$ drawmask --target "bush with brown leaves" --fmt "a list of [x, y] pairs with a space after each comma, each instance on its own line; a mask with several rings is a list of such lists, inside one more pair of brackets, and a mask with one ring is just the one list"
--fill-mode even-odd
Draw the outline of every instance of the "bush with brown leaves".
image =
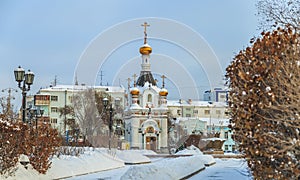
[[51, 128], [50, 124], [43, 124], [38, 126], [38, 129], [29, 126], [28, 124], [19, 122], [16, 123], [3, 120], [0, 120], [0, 174], [7, 174], [9, 175], [14, 172], [14, 168], [17, 164], [19, 160], [20, 155], [23, 154], [27, 155], [29, 157], [30, 163], [39, 173], [45, 173], [49, 168], [51, 164], [49, 158], [54, 155], [61, 143], [61, 140], [56, 129]]
[[249, 165], [256, 179], [298, 179], [300, 172], [300, 102], [300, 48], [299, 35], [290, 29], [279, 29], [272, 32], [262, 33], [262, 38], [253, 40], [253, 45], [238, 53], [232, 62], [226, 69], [230, 89], [229, 96], [229, 106], [231, 110], [232, 121], [235, 134], [235, 138], [240, 144], [240, 148], [247, 156]]

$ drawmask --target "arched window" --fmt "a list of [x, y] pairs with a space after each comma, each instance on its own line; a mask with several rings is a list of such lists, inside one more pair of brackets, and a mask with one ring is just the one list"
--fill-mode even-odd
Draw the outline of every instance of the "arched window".
[[148, 94], [148, 102], [152, 102], [152, 95], [150, 94]]

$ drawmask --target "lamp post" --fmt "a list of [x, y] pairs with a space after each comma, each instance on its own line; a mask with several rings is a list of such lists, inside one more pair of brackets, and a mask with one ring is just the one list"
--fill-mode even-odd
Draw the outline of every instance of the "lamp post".
[[38, 118], [41, 118], [43, 116], [44, 110], [42, 109], [30, 109], [29, 112], [30, 112], [30, 116], [35, 118], [36, 132], [37, 134], [38, 132]]
[[[29, 70], [28, 71], [26, 74], [25, 71], [20, 65], [18, 68], [14, 70], [15, 79], [18, 83], [18, 87], [21, 89], [22, 93], [22, 119], [23, 123], [25, 123], [26, 105], [26, 92], [30, 90], [30, 85], [32, 85], [34, 80], [34, 73]], [[23, 85], [22, 83], [23, 81]]]
[[[112, 108], [112, 104], [110, 104], [109, 112], [110, 116], [109, 123], [109, 150], [111, 150], [111, 138], [112, 124], [112, 114], [113, 110]], [[103, 104], [105, 108], [105, 111], [107, 107], [109, 102], [108, 103], [108, 98], [104, 97], [106, 98], [103, 98]]]

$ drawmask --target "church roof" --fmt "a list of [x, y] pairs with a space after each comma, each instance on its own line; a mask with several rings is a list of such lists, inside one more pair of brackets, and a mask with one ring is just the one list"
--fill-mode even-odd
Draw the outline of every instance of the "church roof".
[[137, 81], [137, 85], [141, 87], [142, 87], [144, 86], [146, 82], [148, 82], [152, 84], [154, 87], [156, 84], [156, 82], [154, 78], [153, 77], [151, 72], [141, 72], [141, 74], [138, 79]]
[[140, 87], [141, 92], [145, 91], [145, 90], [150, 88], [154, 90], [155, 92], [156, 90], [157, 95], [159, 93], [161, 89], [155, 85], [151, 85], [149, 82], [145, 82], [144, 86], [142, 87]]

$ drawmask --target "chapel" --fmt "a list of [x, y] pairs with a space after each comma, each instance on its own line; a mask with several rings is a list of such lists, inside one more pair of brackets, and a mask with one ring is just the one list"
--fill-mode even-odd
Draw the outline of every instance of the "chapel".
[[156, 152], [167, 153], [168, 151], [168, 117], [167, 98], [168, 92], [165, 86], [165, 76], [161, 75], [162, 81], [162, 86], [158, 87], [156, 81], [151, 72], [150, 54], [152, 53], [152, 48], [147, 41], [147, 27], [150, 25], [145, 22], [142, 26], [144, 26], [144, 42], [138, 51], [141, 55], [141, 70], [139, 76], [133, 74], [133, 86], [129, 88], [128, 101], [128, 105], [124, 112], [125, 134], [125, 139], [130, 143], [130, 149], [141, 149], [152, 150]]

